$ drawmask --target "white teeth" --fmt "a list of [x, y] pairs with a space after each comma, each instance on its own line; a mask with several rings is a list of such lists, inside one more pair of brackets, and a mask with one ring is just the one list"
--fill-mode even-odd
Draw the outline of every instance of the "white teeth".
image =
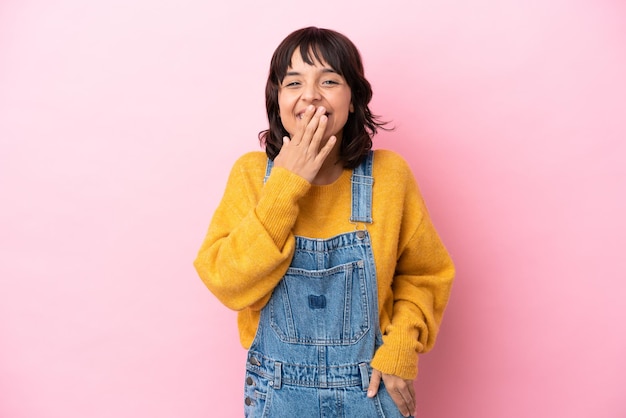
[[[301, 119], [303, 118], [303, 114], [297, 114], [296, 117], [297, 119]], [[327, 115], [325, 116], [329, 117], [332, 115], [328, 113], [324, 113], [324, 115]]]

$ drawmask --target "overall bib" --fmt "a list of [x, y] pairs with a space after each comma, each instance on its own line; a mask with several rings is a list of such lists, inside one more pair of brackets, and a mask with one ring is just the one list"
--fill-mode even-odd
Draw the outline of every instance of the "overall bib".
[[[378, 396], [368, 399], [366, 395], [372, 370], [369, 364], [377, 347], [382, 343], [379, 322], [375, 267], [368, 230], [357, 230], [323, 240], [295, 236], [295, 253], [288, 271], [276, 287], [267, 305], [262, 309], [257, 333], [248, 353], [246, 368], [244, 411], [247, 418], [335, 417], [340, 418], [403, 417], [381, 382]], [[371, 223], [372, 179], [373, 152], [369, 152], [368, 158], [352, 172], [352, 196], [351, 223]], [[268, 160], [265, 180], [270, 175], [273, 161]]]

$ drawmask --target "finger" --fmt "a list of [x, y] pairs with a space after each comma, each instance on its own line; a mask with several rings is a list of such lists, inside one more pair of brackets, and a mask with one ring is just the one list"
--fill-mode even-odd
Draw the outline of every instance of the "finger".
[[407, 384], [403, 390], [401, 390], [401, 395], [403, 396], [407, 410], [407, 415], [414, 415], [415, 411], [415, 397], [412, 382], [407, 382]]
[[414, 396], [411, 389], [413, 385], [407, 385], [407, 387], [403, 388], [399, 392], [403, 399], [405, 407], [406, 407], [406, 416], [413, 415], [415, 411], [415, 405]]
[[281, 151], [285, 150], [291, 146], [296, 146], [299, 144], [296, 142], [297, 143], [293, 143], [293, 139], [288, 136], [284, 136], [283, 139], [283, 145], [282, 143]]
[[303, 145], [307, 146], [311, 144], [314, 140], [319, 129], [320, 121], [322, 117], [327, 118], [325, 115], [326, 110], [323, 106], [319, 106], [316, 110], [310, 119], [305, 128], [304, 133], [302, 136]]
[[370, 383], [368, 388], [367, 395], [370, 398], [375, 397], [378, 392], [379, 387], [381, 379], [381, 374], [382, 373], [377, 370], [373, 370], [372, 375], [370, 379]]
[[412, 381], [407, 381], [407, 383], [409, 390], [410, 396], [411, 414], [415, 414], [416, 399], [414, 386]]
[[295, 133], [294, 137], [296, 136], [303, 137], [310, 122], [314, 116], [316, 112], [315, 106], [311, 104], [305, 110], [301, 118], [297, 123], [299, 130]]
[[411, 381], [404, 381], [402, 385], [396, 389], [401, 396], [406, 407], [406, 411], [407, 415], [413, 415], [415, 407], [414, 392], [413, 386]]
[[328, 120], [328, 117], [325, 115], [321, 115], [319, 118], [318, 123], [310, 144], [310, 148], [315, 152], [319, 152], [320, 146], [325, 133]]
[[[292, 140], [287, 136], [284, 136], [283, 139], [283, 146], [291, 144]], [[297, 142], [292, 145], [296, 146], [299, 146], [300, 144], [300, 142]]]
[[410, 416], [411, 410], [407, 404], [405, 398], [401, 392], [396, 387], [395, 389], [387, 388], [389, 394], [403, 416], [407, 417]]
[[404, 380], [398, 377], [389, 375], [383, 375], [383, 379], [385, 383], [386, 388], [392, 399], [402, 414], [404, 416], [408, 416], [414, 413], [415, 406], [412, 381], [408, 380]]
[[314, 105], [310, 104], [305, 110], [300, 121], [303, 126], [305, 126], [308, 124], [315, 114], [315, 109], [316, 109]]

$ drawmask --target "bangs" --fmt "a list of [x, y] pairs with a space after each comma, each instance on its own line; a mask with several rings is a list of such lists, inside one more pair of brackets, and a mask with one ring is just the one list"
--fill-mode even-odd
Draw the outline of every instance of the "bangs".
[[345, 76], [345, 70], [342, 66], [342, 56], [349, 56], [351, 55], [342, 44], [321, 31], [310, 31], [299, 36], [284, 43], [275, 56], [276, 60], [272, 63], [271, 68], [274, 72], [276, 84], [280, 84], [284, 78], [288, 69], [292, 65], [291, 60], [295, 51], [299, 50], [301, 56], [304, 62], [309, 65], [322, 64], [326, 64], [341, 76]]
[[[340, 60], [334, 49], [329, 47], [325, 43], [319, 42], [310, 42], [308, 43], [303, 43], [299, 45], [299, 51], [304, 62], [309, 65], [314, 65], [317, 63], [322, 64], [326, 64], [339, 74], [344, 75], [340, 67]], [[288, 65], [291, 66], [291, 59]]]

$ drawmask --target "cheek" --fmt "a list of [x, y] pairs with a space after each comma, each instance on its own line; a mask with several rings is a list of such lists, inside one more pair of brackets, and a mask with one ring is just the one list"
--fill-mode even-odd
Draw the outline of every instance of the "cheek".
[[284, 106], [282, 105], [288, 106], [292, 104], [296, 98], [293, 91], [292, 91], [288, 89], [283, 89], [285, 90], [279, 90], [277, 93], [277, 100], [280, 106]]
[[280, 108], [279, 109], [279, 120], [283, 127], [287, 129], [291, 123], [289, 115], [282, 107]]
[[291, 113], [285, 109], [281, 108], [279, 111], [279, 117], [281, 122], [283, 126], [287, 129], [292, 125], [296, 122], [295, 121]]
[[280, 99], [280, 96], [278, 101], [279, 113], [281, 117], [282, 118], [288, 118], [292, 113], [292, 108], [288, 100], [284, 99], [286, 98]]
[[332, 122], [327, 128], [325, 132], [326, 135], [334, 135], [342, 132], [348, 119], [348, 115], [339, 114], [335, 114], [331, 122]]
[[277, 103], [279, 108], [279, 112], [282, 113], [286, 106], [285, 103], [285, 97], [282, 93], [281, 95], [280, 90], [277, 95]]
[[340, 125], [343, 126], [347, 121], [350, 114], [350, 110], [348, 107], [344, 107], [341, 112], [337, 112], [336, 116], [337, 116], [335, 123]]
[[278, 105], [279, 103], [279, 121], [285, 131], [287, 131], [290, 135], [294, 134], [295, 125], [296, 123], [288, 106], [285, 106], [285, 104], [279, 100]]

